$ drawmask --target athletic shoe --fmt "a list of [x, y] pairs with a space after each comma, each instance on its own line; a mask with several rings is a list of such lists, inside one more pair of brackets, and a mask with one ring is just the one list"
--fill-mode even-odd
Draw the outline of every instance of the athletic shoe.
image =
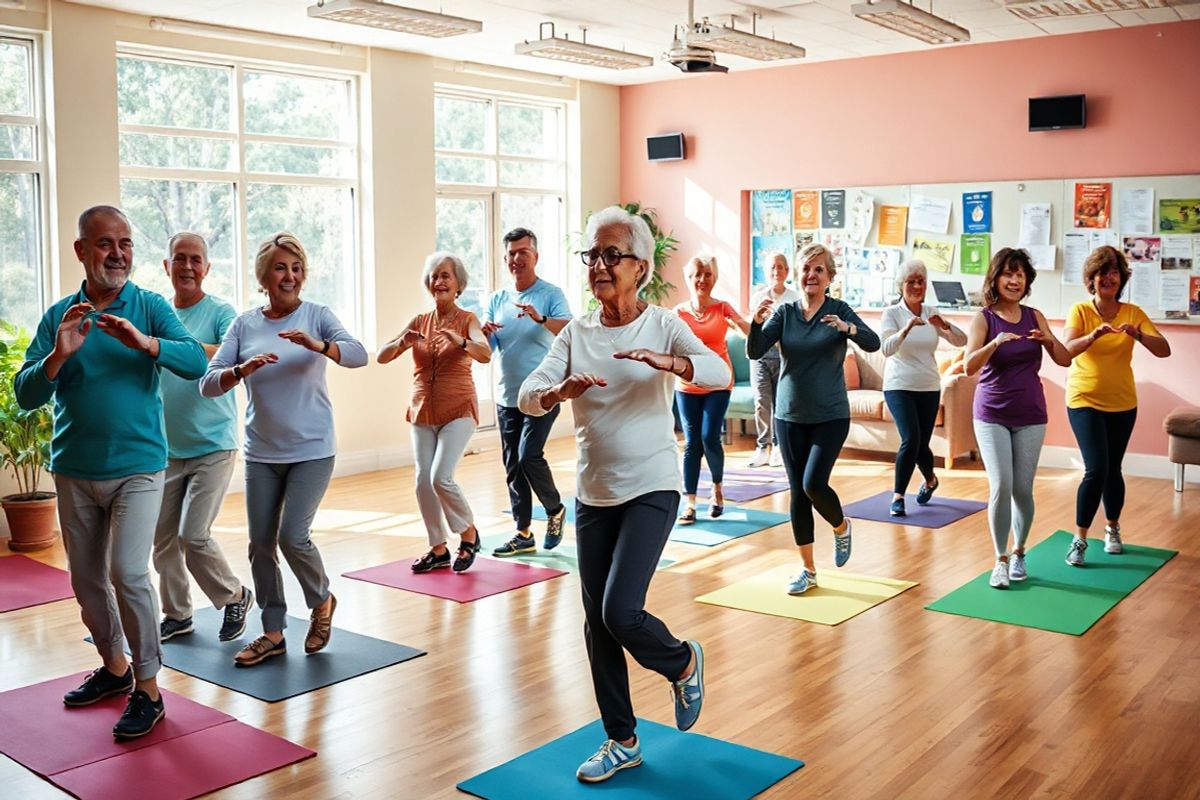
[[566, 510], [565, 504], [558, 513], [548, 518], [544, 544], [545, 550], [552, 550], [558, 546], [562, 539], [563, 524], [565, 520]]
[[916, 500], [919, 505], [925, 505], [929, 503], [934, 493], [941, 483], [935, 478], [932, 488], [924, 481], [918, 491]]
[[253, 592], [247, 587], [243, 586], [241, 600], [227, 604], [224, 609], [224, 617], [218, 638], [222, 642], [232, 641], [240, 637], [244, 632], [246, 625], [246, 615], [253, 602]]
[[835, 550], [834, 554], [835, 566], [842, 567], [848, 562], [851, 554], [851, 544], [852, 522], [849, 517], [845, 518], [846, 524], [846, 528], [843, 534], [834, 534], [834, 538]]
[[126, 740], [140, 737], [150, 733], [154, 727], [165, 715], [165, 707], [161, 694], [157, 701], [151, 700], [148, 694], [141, 690], [135, 690], [129, 699], [125, 709], [112, 731], [114, 738], [118, 740]]
[[1008, 562], [997, 560], [989, 582], [990, 586], [997, 589], [1008, 589], [1010, 584], [1010, 580], [1008, 568]]
[[772, 450], [769, 462], [768, 463], [770, 467], [779, 467], [783, 466], [782, 454], [780, 448], [776, 447], [772, 449]]
[[787, 590], [788, 595], [798, 596], [817, 586], [817, 582], [816, 573], [804, 570], [790, 579]]
[[1027, 577], [1025, 554], [1021, 553], [1013, 553], [1010, 557], [1008, 571], [1008, 576], [1010, 581], [1024, 581]]
[[66, 706], [75, 707], [90, 705], [112, 696], [127, 693], [133, 689], [134, 681], [131, 667], [127, 669], [124, 675], [116, 676], [103, 667], [99, 667], [91, 672], [84, 682], [77, 688], [69, 691], [63, 696], [63, 701]]
[[894, 517], [902, 517], [906, 516], [905, 502], [903, 498], [892, 500], [889, 511], [890, 515]]
[[310, 617], [310, 625], [306, 635], [304, 646], [305, 653], [310, 655], [320, 651], [327, 646], [332, 634], [332, 619], [337, 606], [337, 598], [330, 593], [328, 611], [323, 614], [315, 607], [312, 611]]
[[169, 618], [164, 618], [160, 624], [160, 638], [163, 643], [177, 636], [191, 634], [193, 631], [193, 620], [190, 616], [182, 620], [176, 620]]
[[253, 666], [268, 658], [287, 654], [286, 639], [281, 639], [277, 645], [264, 635], [257, 638], [236, 654], [234, 661], [235, 665], [241, 667]]
[[678, 516], [677, 523], [679, 525], [691, 525], [696, 523], [696, 512], [694, 507], [688, 507], [683, 513]]
[[767, 466], [770, 460], [770, 454], [768, 448], [757, 448], [754, 452], [748, 463], [748, 467], [755, 468]]
[[[532, 535], [525, 536], [518, 533], [507, 542], [493, 550], [493, 555], [497, 557], [509, 557], [521, 554], [532, 553], [537, 552], [536, 541]], [[549, 532], [546, 537], [549, 539]]]
[[438, 554], [431, 549], [419, 559], [413, 562], [411, 566], [412, 572], [419, 574], [427, 573], [435, 569], [449, 568], [451, 565], [450, 555], [448, 550]]
[[1088, 545], [1086, 539], [1078, 537], [1073, 537], [1066, 559], [1066, 563], [1072, 566], [1077, 566], [1081, 567], [1085, 565], [1085, 552]]
[[1111, 554], [1121, 554], [1123, 550], [1120, 525], [1105, 527], [1105, 552]]
[[719, 504], [710, 502], [708, 513], [709, 518], [716, 519], [722, 516], [725, 508], [724, 504]]
[[704, 659], [702, 648], [698, 642], [690, 640], [686, 642], [694, 655], [695, 665], [692, 673], [688, 678], [671, 682], [675, 705], [675, 717], [677, 728], [681, 731], [687, 731], [696, 723], [701, 711], [704, 693], [703, 673]]
[[576, 774], [579, 781], [587, 783], [597, 783], [609, 779], [619, 770], [639, 766], [642, 762], [640, 741], [636, 740], [631, 747], [626, 747], [614, 740], [608, 739], [601, 745], [600, 749], [579, 767]]
[[459, 573], [467, 571], [473, 564], [477, 555], [481, 549], [480, 536], [476, 529], [476, 537], [474, 542], [461, 541], [457, 556], [453, 562], [452, 569], [455, 573]]

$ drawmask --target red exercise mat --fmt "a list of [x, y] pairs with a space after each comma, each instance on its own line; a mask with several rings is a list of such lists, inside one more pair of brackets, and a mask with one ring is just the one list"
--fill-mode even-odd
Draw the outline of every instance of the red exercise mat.
[[565, 575], [565, 571], [479, 557], [468, 571], [458, 574], [447, 568], [416, 575], [410, 568], [411, 561], [403, 560], [344, 573], [344, 577], [365, 581], [464, 603]]
[[66, 599], [74, 597], [67, 572], [22, 555], [0, 557], [0, 613]]

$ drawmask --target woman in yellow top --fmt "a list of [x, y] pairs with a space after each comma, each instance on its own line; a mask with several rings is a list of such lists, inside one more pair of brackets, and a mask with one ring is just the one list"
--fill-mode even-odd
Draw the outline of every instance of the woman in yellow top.
[[1118, 300], [1131, 275], [1124, 254], [1110, 246], [1103, 246], [1090, 253], [1083, 268], [1083, 283], [1093, 297], [1091, 301], [1075, 304], [1069, 312], [1064, 336], [1073, 359], [1067, 381], [1068, 416], [1085, 464], [1085, 473], [1077, 493], [1076, 512], [1077, 530], [1066, 558], [1068, 565], [1083, 566], [1089, 528], [1103, 498], [1106, 513], [1105, 548], [1106, 553], [1122, 553], [1120, 518], [1125, 493], [1121, 464], [1136, 420], [1137, 398], [1131, 363], [1135, 344], [1140, 343], [1159, 359], [1170, 355], [1170, 346], [1140, 307]]

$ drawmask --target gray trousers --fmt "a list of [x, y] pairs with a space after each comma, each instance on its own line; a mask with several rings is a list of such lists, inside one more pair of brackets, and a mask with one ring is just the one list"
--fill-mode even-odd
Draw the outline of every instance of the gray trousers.
[[1014, 428], [975, 419], [974, 431], [989, 482], [988, 518], [997, 557], [1007, 554], [1010, 528], [1013, 533], [1015, 550], [1025, 546], [1034, 516], [1033, 484], [1046, 430], [1045, 423]]
[[54, 475], [59, 519], [70, 572], [71, 584], [81, 611], [81, 617], [100, 655], [109, 662], [123, 657], [123, 640], [128, 639], [135, 678], [142, 681], [155, 677], [161, 667], [160, 637], [157, 601], [149, 570], [150, 553], [163, 490], [163, 472], [140, 474], [109, 480], [93, 481]]
[[286, 628], [286, 599], [278, 555], [280, 550], [302, 588], [307, 607], [311, 609], [323, 603], [329, 596], [329, 581], [320, 554], [310, 536], [311, 524], [332, 476], [334, 456], [326, 458], [285, 464], [247, 461], [245, 465], [246, 506], [249, 531], [249, 557], [257, 602], [262, 611], [263, 631], [278, 632]]
[[774, 423], [774, 410], [776, 393], [780, 375], [781, 361], [777, 348], [773, 348], [762, 359], [750, 360], [751, 380], [754, 391], [755, 425], [757, 434], [756, 448], [764, 449], [778, 441]]
[[469, 417], [462, 417], [440, 426], [412, 424], [411, 428], [415, 460], [416, 494], [419, 508], [426, 527], [430, 546], [445, 544], [450, 533], [461, 533], [469, 528], [473, 522], [473, 514], [461, 489], [454, 479], [454, 471], [476, 427], [474, 420]]
[[235, 451], [219, 451], [188, 459], [170, 459], [166, 470], [162, 502], [154, 541], [153, 564], [159, 575], [160, 598], [164, 615], [177, 621], [193, 616], [188, 575], [193, 576], [213, 606], [220, 610], [240, 597], [242, 584], [233, 572], [219, 546], [211, 537], [211, 527], [219, 512], [235, 463]]

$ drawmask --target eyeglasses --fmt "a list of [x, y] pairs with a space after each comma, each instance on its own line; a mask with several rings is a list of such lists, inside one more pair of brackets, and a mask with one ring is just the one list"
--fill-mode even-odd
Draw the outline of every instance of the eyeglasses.
[[601, 251], [595, 248], [590, 249], [579, 253], [581, 259], [584, 264], [589, 267], [594, 267], [598, 261], [603, 261], [604, 265], [608, 267], [615, 267], [624, 259], [638, 259], [638, 255], [631, 253], [622, 253], [616, 248], [611, 246]]

